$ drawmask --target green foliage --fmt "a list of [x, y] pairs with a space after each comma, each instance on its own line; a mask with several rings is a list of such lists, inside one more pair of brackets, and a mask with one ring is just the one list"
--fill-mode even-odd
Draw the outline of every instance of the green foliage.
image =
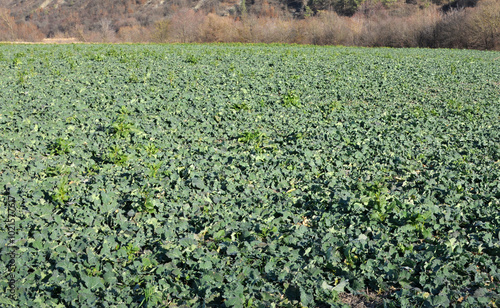
[[135, 246], [131, 243], [127, 246], [126, 247], [126, 252], [128, 259], [128, 261], [132, 261], [135, 260], [137, 254], [140, 250], [140, 248]]
[[149, 173], [148, 176], [152, 178], [156, 178], [158, 176], [158, 172], [163, 163], [163, 162], [159, 161], [161, 162], [159, 162], [148, 164]]
[[283, 106], [288, 107], [301, 107], [299, 94], [297, 94], [295, 90], [290, 90], [292, 91], [289, 91], [283, 96], [282, 101]]
[[63, 138], [57, 138], [49, 147], [49, 151], [51, 154], [60, 155], [66, 154], [70, 152], [71, 148], [73, 145], [73, 143]]
[[105, 157], [108, 162], [118, 165], [123, 165], [128, 161], [129, 157], [126, 153], [123, 152], [122, 148], [118, 145], [113, 145], [108, 151], [108, 152]]
[[199, 62], [200, 58], [192, 54], [190, 54], [185, 58], [184, 62], [192, 64], [197, 64]]
[[151, 214], [156, 212], [154, 196], [151, 190], [147, 189], [142, 191], [142, 202], [141, 206], [138, 210], [142, 212], [146, 212]]
[[67, 177], [63, 176], [65, 177], [61, 177], [61, 179], [56, 189], [55, 188], [52, 194], [52, 199], [56, 204], [61, 205], [65, 204], [69, 199], [69, 194], [68, 196], [69, 190], [69, 186]]
[[153, 157], [161, 150], [153, 143], [148, 143], [144, 148], [146, 152], [149, 157]]
[[312, 9], [307, 5], [306, 4], [305, 9], [304, 15], [307, 19], [307, 17], [310, 17], [314, 15], [314, 13]]
[[15, 66], [19, 66], [23, 64], [23, 62], [17, 57], [15, 57], [14, 59], [13, 57], [12, 64]]
[[139, 78], [135, 72], [133, 72], [130, 76], [128, 80], [129, 83], [137, 83], [139, 82]]
[[105, 60], [105, 56], [104, 54], [96, 53], [92, 53], [89, 55], [89, 59], [93, 61], [99, 62], [103, 62]]
[[70, 172], [70, 167], [69, 167], [66, 165], [57, 165], [55, 166], [48, 166], [45, 172], [48, 177], [60, 176], [64, 175], [68, 175]]
[[17, 78], [17, 83], [21, 85], [26, 83], [27, 79], [28, 81], [29, 76], [28, 72], [24, 71], [18, 71], [17, 74], [18, 80]]
[[146, 307], [149, 305], [158, 305], [159, 301], [161, 300], [161, 296], [158, 292], [156, 287], [152, 285], [149, 284], [145, 287], [144, 292], [144, 298], [142, 302], [138, 305], [140, 306], [144, 305]]
[[242, 17], [245, 18], [247, 15], [246, 1], [244, 0], [242, 0], [240, 3], [239, 10]]
[[266, 134], [263, 133], [257, 130], [253, 130], [255, 131], [248, 132], [244, 132], [238, 139], [239, 142], [247, 144], [252, 144], [257, 151], [261, 152], [261, 146], [266, 142], [267, 138]]
[[240, 102], [242, 103], [236, 103], [232, 105], [232, 108], [237, 111], [243, 110], [248, 111], [251, 109], [249, 104], [245, 102]]
[[123, 108], [122, 111], [118, 117], [112, 122], [110, 129], [111, 134], [112, 134], [117, 137], [122, 137], [124, 138], [129, 137], [130, 133], [137, 133], [138, 131], [135, 127], [133, 123], [129, 120], [128, 114], [123, 112]]
[[[497, 53], [466, 50], [411, 49], [375, 49], [336, 47], [245, 45], [74, 45], [0, 45], [5, 61], [0, 61], [0, 153], [0, 187], [12, 187], [12, 195], [24, 202], [16, 211], [16, 287], [23, 292], [11, 307], [313, 307], [340, 307], [344, 292], [361, 296], [366, 289], [376, 296], [382, 307], [484, 307], [498, 301], [500, 200], [500, 131]], [[24, 83], [18, 83], [17, 71], [30, 73]], [[9, 286], [4, 274], [0, 286], [4, 292]], [[129, 83], [133, 68], [139, 82]], [[77, 62], [72, 68], [67, 59]]]

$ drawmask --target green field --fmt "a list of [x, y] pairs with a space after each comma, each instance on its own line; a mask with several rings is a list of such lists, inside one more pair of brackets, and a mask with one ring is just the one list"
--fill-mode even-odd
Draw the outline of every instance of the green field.
[[[500, 294], [500, 52], [411, 49], [390, 49], [265, 45], [0, 45], [0, 159], [1, 221], [15, 216], [14, 247], [18, 247], [14, 268], [7, 266], [11, 259], [7, 224], [1, 224], [0, 307], [29, 307], [339, 307], [355, 299], [388, 307], [499, 307]], [[7, 213], [7, 194], [15, 198], [15, 213]], [[15, 276], [15, 289], [9, 289], [7, 275]], [[11, 290], [17, 294], [13, 301], [6, 297]]]

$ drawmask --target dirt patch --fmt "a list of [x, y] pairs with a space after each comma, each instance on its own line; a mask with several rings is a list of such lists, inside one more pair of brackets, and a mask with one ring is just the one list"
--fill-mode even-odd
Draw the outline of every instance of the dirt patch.
[[75, 37], [71, 37], [69, 38], [46, 38], [41, 41], [36, 42], [16, 41], [0, 41], [0, 43], [15, 44], [64, 44], [79, 43], [83, 43], [74, 38]]
[[355, 295], [347, 293], [340, 293], [339, 295], [341, 302], [348, 305], [353, 308], [375, 308], [383, 306], [383, 299], [387, 297], [389, 293], [378, 294], [378, 293], [366, 291], [361, 294]]
[[49, 44], [53, 43], [58, 44], [77, 43], [79, 42], [76, 38], [72, 37], [68, 38], [47, 38], [43, 39], [42, 43], [49, 43]]

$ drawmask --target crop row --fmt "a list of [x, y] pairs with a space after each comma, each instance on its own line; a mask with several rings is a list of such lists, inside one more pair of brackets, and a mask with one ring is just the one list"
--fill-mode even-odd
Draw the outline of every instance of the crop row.
[[[340, 306], [347, 296], [378, 294], [369, 300], [393, 307], [463, 307], [494, 306], [500, 295], [500, 99], [498, 52], [255, 45], [122, 45], [0, 46], [0, 168], [2, 189], [16, 200], [15, 269], [17, 300], [0, 297], [2, 305], [45, 307], [205, 307], [313, 307]], [[2, 278], [8, 275], [8, 232], [0, 232]], [[0, 279], [1, 294], [10, 292], [7, 278]], [[6, 207], [1, 208], [2, 221], [8, 216]]]

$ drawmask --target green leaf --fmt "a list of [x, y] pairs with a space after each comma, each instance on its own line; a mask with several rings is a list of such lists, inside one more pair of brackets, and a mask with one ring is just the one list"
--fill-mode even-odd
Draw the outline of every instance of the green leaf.
[[192, 184], [194, 188], [200, 189], [204, 189], [205, 187], [205, 185], [202, 179], [198, 178], [194, 178], [192, 181]]
[[303, 306], [309, 307], [314, 304], [314, 299], [313, 295], [309, 292], [307, 292], [304, 288], [300, 288], [300, 300]]
[[233, 256], [238, 254], [238, 248], [234, 245], [230, 245], [227, 249], [227, 255]]
[[325, 290], [333, 290], [334, 288], [334, 287], [330, 285], [325, 281], [323, 279], [322, 285], [321, 283], [321, 288]]
[[6, 297], [0, 297], [0, 304], [7, 305], [15, 307], [17, 306], [12, 300]]
[[230, 307], [243, 307], [244, 301], [239, 297], [230, 297], [224, 302], [225, 306]]
[[102, 283], [102, 278], [98, 277], [90, 276], [85, 275], [87, 274], [82, 274], [82, 279], [87, 287], [88, 288], [91, 290], [97, 289], [100, 288], [104, 288], [103, 281]]
[[450, 304], [450, 302], [447, 296], [439, 295], [435, 295], [437, 296], [432, 296], [431, 305], [432, 303], [433, 307], [448, 307]]
[[342, 278], [340, 282], [333, 288], [333, 290], [339, 293], [345, 292], [344, 291], [345, 287], [349, 285], [348, 284], [349, 280], [344, 278]]

